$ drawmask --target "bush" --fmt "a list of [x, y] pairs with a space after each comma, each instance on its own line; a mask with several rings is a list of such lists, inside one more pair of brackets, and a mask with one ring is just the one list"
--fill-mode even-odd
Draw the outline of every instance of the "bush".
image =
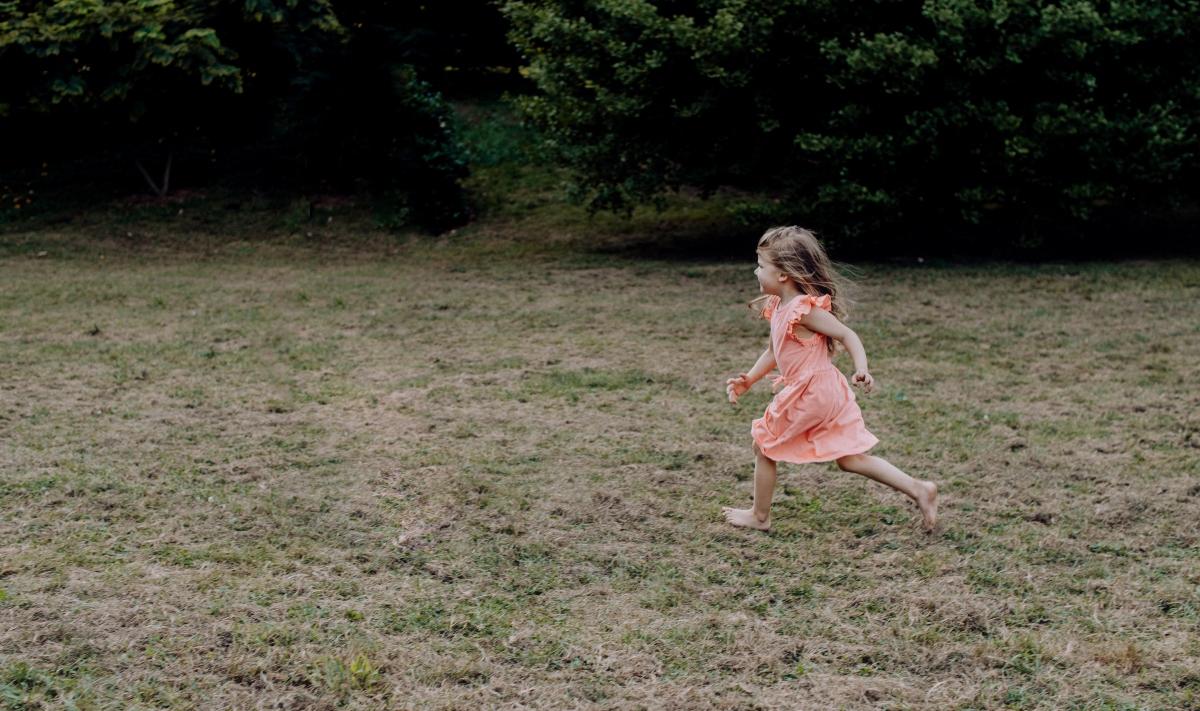
[[338, 46], [316, 68], [298, 77], [278, 116], [269, 153], [282, 164], [279, 174], [298, 176], [303, 184], [338, 191], [364, 191], [374, 194], [376, 204], [404, 218], [400, 221], [438, 231], [463, 222], [468, 216], [464, 191], [459, 182], [467, 173], [465, 152], [454, 133], [450, 109], [437, 91], [417, 77], [416, 70], [409, 65], [387, 61], [390, 33], [379, 25], [364, 25], [344, 44]]
[[745, 187], [779, 198], [808, 224], [848, 234], [886, 235], [884, 228], [976, 225], [1028, 236], [1047, 224], [1082, 227], [1121, 213], [1180, 207], [1197, 177], [1200, 93], [1200, 3], [1135, 1], [1127, 3], [929, 0], [924, 3], [714, 0], [695, 2], [512, 0], [504, 6], [539, 93], [525, 101], [525, 110], [547, 135], [560, 160], [575, 170], [577, 195], [595, 209], [625, 209], [683, 185]]
[[160, 195], [175, 187], [233, 183], [300, 191], [363, 190], [394, 206], [412, 222], [437, 230], [464, 220], [466, 215], [460, 180], [466, 167], [451, 131], [446, 104], [404, 61], [405, 46], [394, 40], [400, 31], [383, 21], [359, 21], [366, 8], [346, 2], [336, 4], [352, 21], [339, 17], [331, 0], [249, 0], [245, 2], [125, 0], [109, 3], [0, 2], [0, 135], [21, 137], [0, 159], [4, 183], [26, 183], [26, 176], [54, 174], [59, 192], [129, 191], [148, 184]]

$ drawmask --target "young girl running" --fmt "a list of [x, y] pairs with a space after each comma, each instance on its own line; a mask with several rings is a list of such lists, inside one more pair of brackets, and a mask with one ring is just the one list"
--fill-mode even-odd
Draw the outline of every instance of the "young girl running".
[[771, 321], [770, 343], [749, 372], [727, 380], [727, 393], [731, 404], [778, 365], [780, 374], [772, 378], [773, 390], [778, 390], [762, 417], [753, 421], [751, 430], [756, 457], [753, 508], [745, 509], [722, 508], [728, 523], [766, 531], [770, 526], [770, 507], [776, 482], [778, 461], [798, 463], [835, 461], [842, 470], [857, 473], [887, 485], [911, 497], [921, 510], [925, 530], [932, 531], [937, 522], [937, 488], [934, 482], [914, 479], [885, 460], [865, 453], [879, 441], [866, 428], [848, 381], [830, 360], [838, 341], [853, 357], [855, 372], [851, 382], [869, 393], [874, 385], [861, 339], [840, 320], [846, 317], [839, 296], [839, 279], [821, 245], [810, 231], [794, 226], [769, 229], [758, 241], [756, 274], [763, 295], [751, 304], [762, 304], [762, 317]]

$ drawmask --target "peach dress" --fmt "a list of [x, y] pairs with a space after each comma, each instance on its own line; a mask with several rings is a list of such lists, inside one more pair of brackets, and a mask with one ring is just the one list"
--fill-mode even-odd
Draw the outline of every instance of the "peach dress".
[[878, 439], [867, 430], [853, 392], [845, 376], [833, 364], [827, 346], [827, 337], [816, 333], [803, 340], [792, 332], [802, 317], [815, 307], [831, 311], [831, 296], [816, 297], [800, 294], [781, 307], [779, 296], [770, 296], [762, 313], [770, 319], [772, 348], [780, 374], [772, 377], [773, 388], [778, 390], [762, 417], [753, 421], [751, 430], [754, 441], [764, 455], [772, 460], [799, 463], [832, 461], [843, 456], [865, 452], [878, 443]]

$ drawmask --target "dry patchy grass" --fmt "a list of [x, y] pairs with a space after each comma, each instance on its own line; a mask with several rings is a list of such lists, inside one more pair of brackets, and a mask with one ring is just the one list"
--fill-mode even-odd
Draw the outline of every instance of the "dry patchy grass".
[[719, 507], [749, 501], [749, 423], [769, 397], [760, 385], [735, 410], [723, 401], [723, 377], [749, 365], [765, 342], [765, 325], [747, 319], [751, 260], [674, 263], [626, 256], [530, 249], [504, 237], [348, 252], [234, 245], [207, 252], [10, 249], [0, 264], [0, 701], [15, 709], [53, 708], [1200, 708], [1200, 555], [1195, 521], [1200, 520], [1200, 266], [1193, 262], [940, 268], [864, 265], [855, 320], [883, 390], [862, 400], [882, 456], [942, 483], [944, 530], [927, 538], [903, 497], [827, 465], [783, 468], [771, 535], [724, 527]]

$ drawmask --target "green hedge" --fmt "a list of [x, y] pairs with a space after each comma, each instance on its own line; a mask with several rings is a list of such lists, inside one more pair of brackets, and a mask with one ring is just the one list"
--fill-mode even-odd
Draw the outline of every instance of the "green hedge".
[[448, 108], [438, 92], [417, 76], [406, 55], [406, 23], [413, 21], [409, 9], [329, 0], [248, 0], [232, 3], [209, 0], [120, 0], [104, 2], [0, 1], [0, 135], [10, 138], [0, 159], [0, 176], [19, 181], [21, 174], [51, 173], [62, 178], [51, 189], [82, 191], [162, 189], [169, 159], [172, 188], [227, 184], [286, 190], [370, 192], [408, 222], [439, 230], [467, 219], [465, 196], [459, 181], [467, 172], [463, 152], [452, 132]]
[[525, 105], [561, 160], [577, 172], [577, 195], [596, 209], [624, 209], [680, 186], [738, 186], [772, 195], [754, 215], [799, 220], [840, 234], [901, 234], [889, 228], [982, 226], [1055, 240], [1047, 226], [1086, 227], [1116, 216], [1179, 208], [1192, 198], [1197, 179], [1200, 96], [1200, 2], [1070, 2], [931, 0], [921, 3], [879, 0], [714, 0], [690, 2], [514, 0], [504, 6], [538, 92]]

